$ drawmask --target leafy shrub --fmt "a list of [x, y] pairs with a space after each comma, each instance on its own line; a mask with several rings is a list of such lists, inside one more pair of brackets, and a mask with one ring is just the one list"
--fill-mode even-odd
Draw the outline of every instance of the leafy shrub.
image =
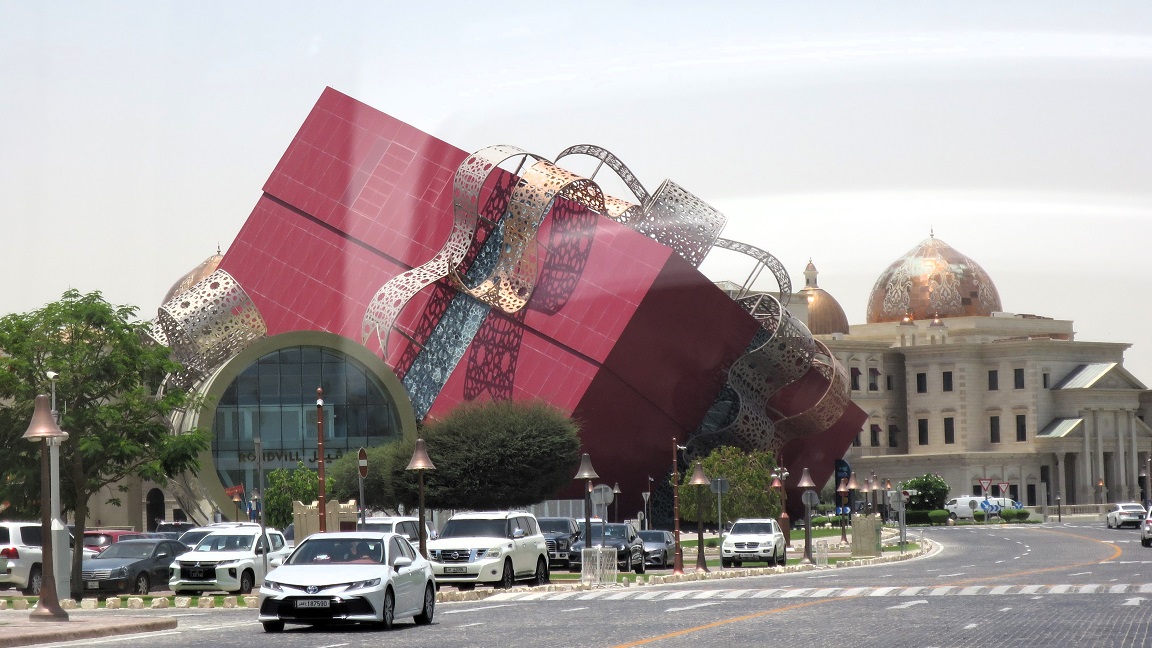
[[928, 512], [929, 523], [933, 525], [945, 525], [949, 517], [949, 511], [942, 509], [938, 509], [929, 511]]
[[925, 525], [931, 523], [929, 516], [930, 511], [926, 510], [906, 510], [905, 517], [906, 524], [913, 525]]
[[829, 521], [829, 518], [821, 515], [812, 517], [811, 522], [813, 528], [817, 528], [822, 527], [827, 525]]
[[976, 508], [978, 509], [973, 510], [973, 520], [978, 523], [981, 523], [985, 521], [985, 513], [982, 509]]

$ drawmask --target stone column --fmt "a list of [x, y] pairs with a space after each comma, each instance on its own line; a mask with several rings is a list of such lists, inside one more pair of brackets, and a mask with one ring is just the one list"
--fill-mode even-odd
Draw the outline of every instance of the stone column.
[[1131, 489], [1131, 484], [1128, 479], [1128, 469], [1123, 431], [1119, 423], [1119, 410], [1112, 410], [1112, 420], [1115, 427], [1117, 443], [1117, 452], [1115, 464], [1118, 466], [1118, 484], [1117, 497], [1126, 501], [1132, 500]]
[[1078, 486], [1076, 503], [1094, 503], [1093, 490], [1092, 467], [1091, 438], [1092, 433], [1089, 410], [1084, 412], [1083, 435], [1083, 455], [1079, 463], [1082, 478]]

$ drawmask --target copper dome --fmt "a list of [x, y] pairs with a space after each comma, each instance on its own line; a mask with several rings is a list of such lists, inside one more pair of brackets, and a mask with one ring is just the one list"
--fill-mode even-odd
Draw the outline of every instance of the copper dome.
[[811, 333], [815, 335], [823, 335], [835, 333], [849, 333], [849, 325], [845, 312], [833, 296], [818, 286], [816, 278], [818, 273], [811, 259], [805, 269], [805, 285], [801, 290], [799, 294], [806, 299], [808, 318], [807, 325]]
[[223, 257], [218, 250], [215, 254], [209, 257], [195, 268], [174, 283], [165, 296], [161, 304], [165, 304], [171, 300], [177, 295], [186, 291], [200, 281], [212, 274], [218, 267], [222, 261]]
[[866, 322], [873, 323], [900, 321], [909, 315], [915, 320], [967, 316], [986, 316], [1002, 309], [997, 289], [989, 276], [977, 263], [934, 236], [930, 236], [893, 263], [880, 275], [869, 296]]

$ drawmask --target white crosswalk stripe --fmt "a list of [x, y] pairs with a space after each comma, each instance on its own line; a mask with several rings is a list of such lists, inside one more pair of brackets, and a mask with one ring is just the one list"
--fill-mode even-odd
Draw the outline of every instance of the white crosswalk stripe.
[[687, 600], [704, 601], [715, 599], [783, 599], [806, 598], [885, 597], [965, 596], [1069, 595], [1102, 595], [1145, 594], [1152, 593], [1152, 583], [1135, 584], [1069, 584], [1027, 585], [922, 586], [840, 587], [813, 588], [809, 587], [750, 589], [711, 589], [703, 590], [681, 589], [662, 589], [638, 587], [625, 589], [613, 588], [573, 592], [503, 592], [486, 600], [513, 601], [525, 602], [575, 600], [632, 601], [652, 601], [657, 602]]

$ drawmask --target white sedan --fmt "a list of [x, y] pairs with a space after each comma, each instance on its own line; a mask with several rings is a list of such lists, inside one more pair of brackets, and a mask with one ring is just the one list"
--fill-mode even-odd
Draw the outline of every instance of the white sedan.
[[1106, 516], [1106, 524], [1108, 528], [1118, 528], [1128, 525], [1135, 527], [1139, 527], [1145, 518], [1146, 513], [1144, 507], [1138, 503], [1118, 503], [1112, 505]]
[[259, 592], [259, 619], [266, 632], [281, 632], [287, 623], [310, 625], [332, 623], [375, 623], [386, 629], [391, 628], [395, 620], [410, 617], [418, 624], [431, 624], [437, 595], [431, 564], [416, 551], [405, 537], [393, 533], [343, 532], [312, 535], [300, 542], [283, 563], [268, 574]]

